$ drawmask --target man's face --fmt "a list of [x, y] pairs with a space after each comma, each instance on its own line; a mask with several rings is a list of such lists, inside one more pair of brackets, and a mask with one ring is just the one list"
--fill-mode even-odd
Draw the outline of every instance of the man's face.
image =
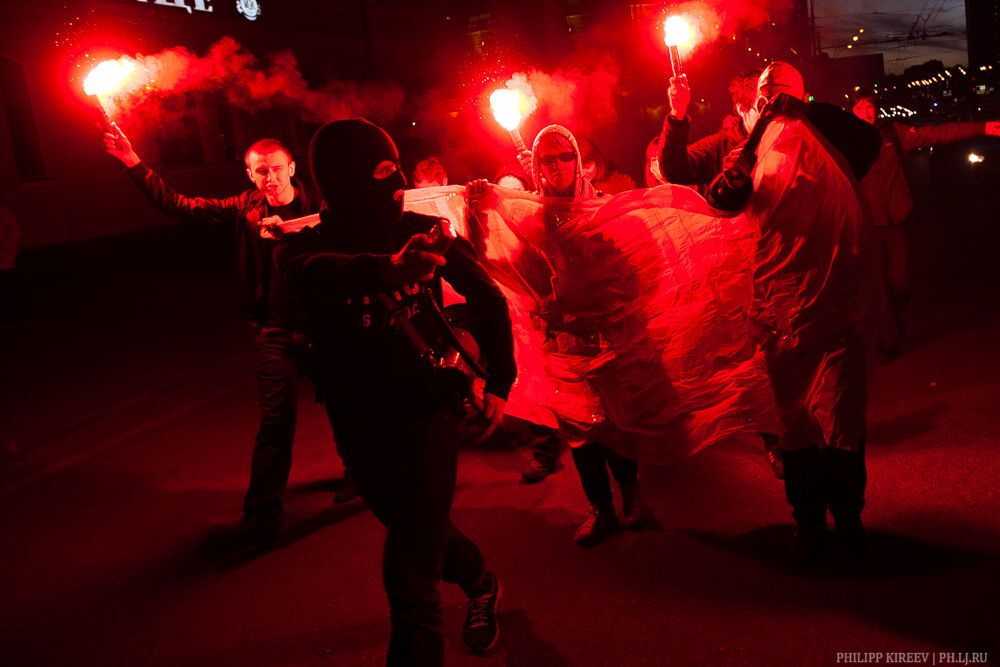
[[748, 134], [752, 131], [758, 120], [761, 112], [767, 105], [769, 98], [763, 94], [759, 94], [753, 105], [749, 107], [745, 107], [741, 104], [737, 104], [737, 112], [741, 118], [745, 130]]
[[499, 178], [496, 183], [498, 186], [514, 190], [525, 191], [527, 190], [523, 181], [517, 176], [508, 174]]
[[877, 110], [875, 105], [870, 99], [860, 99], [853, 105], [853, 112], [855, 116], [870, 124], [875, 124], [877, 116]]
[[577, 154], [568, 139], [558, 134], [552, 133], [546, 135], [539, 141], [538, 150], [538, 159], [541, 166], [542, 175], [548, 184], [547, 194], [559, 196], [572, 196], [576, 180]]
[[443, 186], [448, 184], [443, 182], [439, 180], [422, 178], [415, 181], [415, 188], [423, 188], [438, 187]]
[[247, 157], [247, 174], [259, 191], [263, 192], [271, 204], [283, 205], [291, 202], [294, 197], [294, 190], [291, 184], [291, 179], [295, 173], [295, 164], [284, 151], [278, 150], [272, 152], [262, 153], [252, 152]]

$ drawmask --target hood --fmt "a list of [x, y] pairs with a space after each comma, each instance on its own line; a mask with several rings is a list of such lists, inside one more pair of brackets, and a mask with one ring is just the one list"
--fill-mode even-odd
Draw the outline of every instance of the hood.
[[587, 199], [596, 197], [596, 192], [592, 185], [583, 175], [583, 169], [580, 149], [575, 137], [568, 129], [560, 125], [554, 124], [544, 128], [536, 135], [532, 148], [532, 169], [539, 186], [539, 193], [545, 196], [550, 196], [546, 190], [546, 186], [542, 173], [541, 164], [538, 157], [538, 148], [540, 140], [548, 134], [557, 134], [567, 139], [576, 154], [576, 176], [573, 195], [575, 199]]

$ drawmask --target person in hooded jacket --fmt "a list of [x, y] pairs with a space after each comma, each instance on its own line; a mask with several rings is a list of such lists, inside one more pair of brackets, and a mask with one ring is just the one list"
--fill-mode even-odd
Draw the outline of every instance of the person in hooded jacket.
[[[639, 494], [638, 463], [596, 441], [571, 439], [571, 454], [591, 510], [574, 535], [576, 543], [587, 547], [599, 544], [625, 526], [636, 529], [646, 525], [653, 517]], [[540, 194], [551, 199], [546, 202], [544, 213], [546, 230], [555, 230], [572, 216], [572, 202], [595, 198], [598, 194], [584, 175], [581, 152], [573, 133], [559, 125], [549, 125], [536, 136], [532, 150], [533, 169]], [[585, 267], [574, 262], [574, 248], [550, 248], [558, 288], [542, 316], [546, 321], [547, 344], [557, 352], [565, 352], [562, 347], [569, 344], [574, 350], [589, 349], [599, 355], [605, 339], [597, 332], [599, 324], [573, 315], [591, 310], [592, 291], [583, 286], [594, 276], [589, 276]], [[619, 485], [623, 504], [623, 520], [619, 521], [614, 506], [610, 477]]]
[[441, 294], [441, 277], [448, 280], [479, 319], [483, 333], [478, 342], [489, 372], [482, 398], [482, 439], [489, 435], [500, 422], [515, 373], [511, 324], [505, 298], [475, 257], [471, 244], [459, 237], [442, 244], [441, 219], [403, 211], [404, 178], [395, 142], [382, 128], [359, 118], [331, 122], [318, 129], [310, 144], [310, 168], [325, 203], [318, 226], [284, 237], [275, 251], [275, 265], [304, 311], [307, 331], [314, 346], [314, 364], [339, 451], [353, 473], [361, 496], [386, 529], [382, 574], [390, 608], [391, 629], [387, 665], [440, 665], [443, 661], [442, 615], [437, 584], [440, 579], [459, 585], [471, 599], [462, 638], [475, 653], [488, 652], [497, 642], [496, 606], [500, 595], [500, 581], [487, 569], [479, 547], [450, 522], [450, 511], [457, 475], [457, 445], [466, 420], [432, 391], [435, 374], [406, 332]]
[[[296, 165], [288, 148], [274, 138], [259, 139], [244, 154], [247, 175], [255, 188], [224, 198], [189, 197], [177, 192], [141, 160], [123, 131], [115, 124], [104, 135], [105, 151], [124, 165], [129, 178], [159, 210], [171, 215], [206, 223], [234, 226], [239, 256], [240, 291], [243, 315], [254, 325], [256, 336], [258, 401], [262, 416], [252, 456], [250, 481], [244, 499], [242, 520], [237, 527], [222, 526], [216, 537], [227, 540], [249, 541], [255, 547], [266, 550], [277, 540], [283, 512], [282, 498], [290, 475], [299, 389], [307, 351], [302, 318], [281, 280], [271, 272], [272, 249], [277, 241], [268, 231], [270, 225], [316, 212], [317, 208], [300, 182], [295, 179]], [[334, 497], [334, 502], [346, 502], [358, 496], [348, 470]]]

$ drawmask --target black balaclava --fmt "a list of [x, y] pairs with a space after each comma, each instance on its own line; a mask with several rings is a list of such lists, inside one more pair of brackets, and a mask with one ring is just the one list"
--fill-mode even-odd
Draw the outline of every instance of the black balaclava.
[[[398, 151], [391, 137], [381, 128], [363, 119], [348, 119], [331, 122], [321, 127], [312, 138], [309, 150], [309, 163], [314, 180], [324, 199], [332, 219], [366, 227], [356, 231], [370, 238], [382, 238], [391, 226], [399, 221], [403, 211], [403, 201], [393, 196], [407, 184], [400, 168]], [[376, 179], [373, 174], [376, 167], [385, 160], [396, 162], [397, 170], [386, 179]]]

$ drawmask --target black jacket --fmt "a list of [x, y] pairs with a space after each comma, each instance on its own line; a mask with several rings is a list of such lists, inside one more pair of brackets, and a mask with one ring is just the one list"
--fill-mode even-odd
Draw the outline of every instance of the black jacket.
[[[293, 329], [301, 328], [301, 317], [295, 308], [289, 306], [287, 294], [282, 284], [271, 280], [272, 252], [277, 241], [261, 238], [257, 225], [260, 220], [272, 214], [265, 195], [258, 190], [250, 189], [239, 194], [223, 198], [188, 197], [177, 192], [143, 162], [126, 170], [129, 176], [157, 208], [171, 215], [212, 223], [232, 225], [235, 229], [239, 266], [241, 309], [244, 317], [258, 324]], [[315, 213], [317, 209], [300, 182], [293, 181], [300, 215]]]
[[[322, 224], [285, 237], [279, 242], [274, 255], [276, 268], [302, 307], [306, 320], [306, 330], [315, 348], [314, 367], [331, 410], [347, 417], [383, 411], [392, 418], [422, 411], [421, 396], [426, 393], [427, 369], [410, 340], [392, 323], [388, 310], [376, 295], [386, 293], [405, 309], [409, 318], [420, 330], [418, 315], [428, 308], [419, 286], [386, 284], [383, 274], [392, 257], [414, 233], [427, 233], [441, 220], [407, 211], [387, 239], [377, 242], [364, 242], [357, 233], [357, 221], [335, 221], [328, 210], [321, 212]], [[490, 374], [487, 391], [506, 399], [516, 375], [510, 317], [505, 298], [475, 256], [472, 245], [458, 237], [445, 252], [446, 263], [428, 285], [440, 304], [442, 277], [464, 296], [480, 323], [479, 344]]]
[[686, 116], [682, 119], [677, 119], [668, 114], [663, 124], [660, 141], [660, 151], [659, 160], [660, 170], [667, 182], [692, 186], [707, 186], [722, 169], [725, 157], [746, 140], [747, 134], [738, 118], [728, 116], [726, 122], [720, 130], [689, 145], [690, 118]]

